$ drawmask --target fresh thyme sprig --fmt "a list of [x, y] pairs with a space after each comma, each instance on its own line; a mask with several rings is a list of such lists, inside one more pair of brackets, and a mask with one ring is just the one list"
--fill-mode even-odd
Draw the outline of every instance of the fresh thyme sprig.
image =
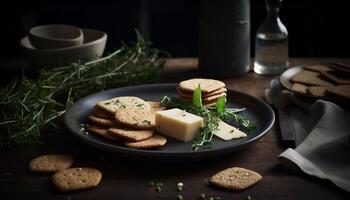
[[213, 131], [217, 129], [218, 127], [219, 120], [227, 121], [234, 120], [238, 127], [249, 132], [255, 129], [255, 126], [253, 122], [246, 118], [237, 114], [239, 112], [243, 111], [245, 108], [241, 109], [223, 108], [222, 112], [218, 112], [216, 108], [194, 105], [187, 102], [182, 101], [182, 100], [175, 97], [168, 96], [164, 96], [160, 102], [167, 108], [178, 108], [202, 117], [206, 119], [205, 126], [201, 128], [200, 133], [192, 142], [192, 150], [197, 151], [195, 150], [211, 148], [212, 146]]
[[41, 128], [48, 124], [53, 124], [53, 121], [64, 114], [66, 109], [76, 100], [88, 94], [106, 89], [120, 86], [154, 82], [158, 77], [159, 70], [165, 63], [158, 58], [160, 52], [158, 49], [150, 48], [150, 41], [144, 38], [136, 29], [137, 41], [130, 45], [123, 44], [121, 48], [109, 55], [89, 62], [77, 62], [70, 65], [41, 71], [39, 77], [35, 80], [24, 77], [15, 80], [6, 87], [0, 89], [0, 146], [3, 147], [20, 144], [27, 144], [39, 141]]

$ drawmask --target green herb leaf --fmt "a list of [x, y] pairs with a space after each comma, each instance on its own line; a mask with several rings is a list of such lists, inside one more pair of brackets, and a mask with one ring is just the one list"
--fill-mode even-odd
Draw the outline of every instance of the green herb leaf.
[[223, 113], [225, 110], [226, 96], [223, 96], [219, 97], [216, 103], [216, 109], [217, 113]]
[[123, 86], [155, 82], [158, 80], [160, 70], [164, 64], [164, 60], [159, 59], [159, 50], [148, 46], [151, 42], [136, 31], [137, 41], [129, 45], [123, 43], [122, 47], [109, 55], [87, 62], [83, 61], [79, 61], [66, 66], [51, 68], [44, 68], [40, 72], [36, 80], [29, 79], [25, 77], [17, 78], [6, 87], [0, 89], [0, 147], [7, 147], [22, 144], [29, 144], [40, 141], [40, 129], [64, 114], [67, 108], [75, 101], [82, 97], [95, 92], [117, 87]]
[[194, 89], [193, 96], [193, 100], [192, 102], [194, 106], [198, 107], [202, 107], [202, 103], [201, 90], [200, 86], [199, 84], [195, 90]]

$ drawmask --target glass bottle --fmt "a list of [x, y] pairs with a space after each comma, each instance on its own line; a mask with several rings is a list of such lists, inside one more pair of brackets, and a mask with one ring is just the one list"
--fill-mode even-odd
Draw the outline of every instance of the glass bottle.
[[265, 0], [266, 7], [267, 11], [267, 15], [266, 19], [263, 23], [259, 28], [256, 35], [255, 48], [255, 52], [254, 71], [259, 74], [278, 74], [282, 72], [287, 68], [289, 64], [288, 53], [288, 33], [286, 28], [279, 18], [279, 11], [282, 4], [282, 0]]

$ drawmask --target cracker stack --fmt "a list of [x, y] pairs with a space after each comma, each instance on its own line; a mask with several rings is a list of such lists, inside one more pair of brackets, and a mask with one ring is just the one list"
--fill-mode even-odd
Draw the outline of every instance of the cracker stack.
[[218, 98], [224, 96], [226, 96], [227, 89], [225, 87], [225, 83], [222, 82], [217, 80], [212, 79], [208, 79], [196, 78], [194, 79], [186, 80], [179, 83], [178, 87], [177, 88], [177, 92], [180, 98], [185, 101], [192, 101], [194, 89], [195, 90], [199, 84], [202, 92], [202, 102], [204, 105], [211, 106], [215, 105]]
[[317, 97], [330, 97], [346, 101], [350, 100], [350, 66], [343, 64], [334, 64], [322, 65], [318, 64], [316, 65], [308, 65], [303, 67], [303, 70], [298, 73], [291, 78], [291, 80], [293, 83], [291, 90], [297, 93], [306, 94]]
[[110, 140], [122, 142], [126, 147], [138, 149], [147, 149], [156, 148], [166, 145], [167, 139], [163, 136], [155, 134], [153, 129], [155, 125], [155, 119], [154, 112], [165, 109], [159, 102], [148, 102], [136, 97], [118, 97], [111, 99], [102, 101], [97, 103], [93, 110], [92, 115], [88, 117], [90, 124], [87, 130], [88, 132]]

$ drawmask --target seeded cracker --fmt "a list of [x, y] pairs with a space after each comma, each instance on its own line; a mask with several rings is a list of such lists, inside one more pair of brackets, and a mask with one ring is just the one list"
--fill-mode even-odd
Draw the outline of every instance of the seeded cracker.
[[191, 79], [180, 82], [179, 85], [180, 89], [184, 91], [191, 92], [192, 92], [200, 85], [202, 93], [209, 93], [219, 89], [225, 87], [225, 83], [222, 82], [217, 80], [211, 79], [207, 79], [198, 78], [194, 79]]
[[262, 176], [254, 171], [238, 167], [234, 167], [223, 170], [211, 177], [210, 182], [213, 185], [220, 188], [230, 190], [236, 191], [240, 191], [245, 189], [255, 184], [261, 180]]
[[[202, 94], [202, 98], [209, 97], [215, 95], [217, 95], [227, 92], [227, 89], [223, 87], [224, 88], [221, 88], [212, 92], [208, 93]], [[180, 97], [181, 96], [187, 98], [192, 98], [193, 94], [193, 92], [189, 92], [181, 90], [181, 88], [179, 87], [177, 87], [177, 91]]]
[[73, 162], [73, 158], [72, 157], [68, 155], [56, 154], [50, 154], [48, 155], [43, 155], [36, 158], [30, 161], [29, 165], [29, 169], [31, 172], [42, 173], [51, 173], [64, 169], [66, 169], [72, 166]]
[[165, 136], [155, 134], [150, 138], [149, 139], [138, 142], [130, 142], [126, 141], [124, 144], [128, 147], [130, 148], [141, 149], [151, 149], [158, 148], [164, 146], [167, 142], [167, 140]]
[[56, 189], [57, 189], [62, 192], [66, 192], [75, 191], [91, 188], [96, 187], [100, 182], [102, 178], [102, 174], [99, 170], [91, 168], [69, 168], [71, 169], [66, 169], [56, 172], [52, 177], [52, 182]]
[[88, 118], [90, 122], [91, 122], [96, 125], [101, 126], [108, 127], [117, 126], [117, 124], [114, 119], [109, 119], [101, 118], [93, 116], [89, 116]]
[[110, 113], [114, 114], [117, 109], [124, 108], [137, 108], [146, 110], [150, 110], [150, 105], [145, 101], [137, 97], [126, 96], [124, 97], [119, 97], [103, 101], [97, 103], [96, 106]]
[[326, 86], [332, 86], [333, 84], [319, 77], [320, 74], [317, 72], [310, 71], [306, 70], [302, 70], [291, 78], [291, 81], [294, 82], [303, 84], [308, 85]]
[[295, 92], [300, 93], [306, 94], [307, 93], [307, 89], [308, 87], [302, 84], [298, 83], [294, 83], [292, 86], [291, 90]]
[[319, 97], [324, 97], [325, 95], [326, 87], [318, 86], [310, 86], [307, 90], [308, 94]]
[[123, 125], [134, 128], [139, 129], [151, 129], [154, 127], [155, 123], [155, 115], [150, 110], [146, 110], [137, 108], [121, 108], [115, 111], [115, 118], [117, 122]]
[[108, 132], [108, 128], [104, 127], [100, 127], [96, 126], [93, 125], [88, 128], [89, 133], [95, 134], [95, 135], [109, 139], [116, 141], [118, 141], [121, 139], [115, 135], [113, 135], [109, 133]]
[[109, 134], [112, 135], [125, 139], [129, 141], [133, 141], [135, 142], [145, 140], [150, 138], [154, 135], [154, 131], [152, 130], [137, 130], [124, 127], [116, 128], [111, 127], [108, 131]]

